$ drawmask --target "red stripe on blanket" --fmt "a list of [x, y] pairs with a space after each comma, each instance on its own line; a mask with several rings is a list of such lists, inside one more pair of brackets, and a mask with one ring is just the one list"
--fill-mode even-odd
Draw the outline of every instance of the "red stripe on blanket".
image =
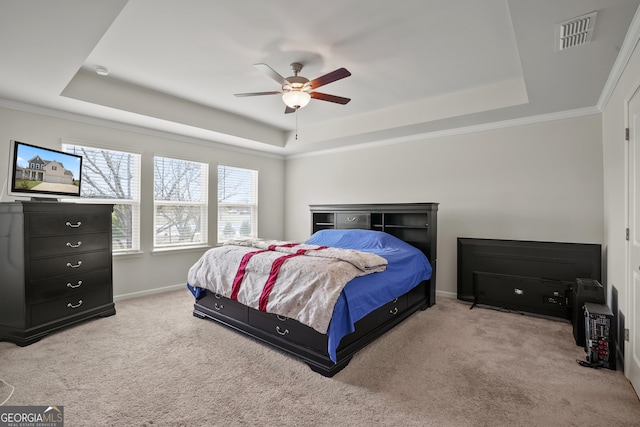
[[246, 253], [241, 260], [239, 267], [233, 282], [231, 295], [230, 296], [231, 299], [237, 301], [237, 297], [240, 289], [240, 286], [244, 277], [246, 271], [246, 267], [249, 261], [253, 256], [263, 252], [269, 251], [266, 249], [262, 250]]
[[288, 248], [296, 246], [301, 243], [287, 243], [289, 244], [277, 245], [270, 245], [268, 249], [260, 250], [252, 252], [245, 254], [241, 260], [240, 264], [232, 285], [232, 291], [230, 297], [233, 300], [237, 301], [238, 294], [241, 286], [241, 284], [246, 272], [246, 268], [249, 261], [254, 255], [268, 251], [275, 251], [277, 247], [283, 247]]
[[266, 282], [259, 300], [259, 310], [266, 312], [267, 310], [267, 306], [270, 294], [274, 286], [279, 272], [282, 266], [287, 259], [298, 256], [303, 255], [311, 250], [319, 250], [326, 249], [328, 246], [322, 246], [312, 249], [301, 249], [292, 254], [290, 254], [277, 258], [272, 265], [269, 276]]
[[286, 248], [291, 248], [296, 246], [300, 244], [301, 243], [287, 243], [289, 244], [277, 245], [270, 245], [268, 248], [269, 250], [274, 251], [279, 247]]

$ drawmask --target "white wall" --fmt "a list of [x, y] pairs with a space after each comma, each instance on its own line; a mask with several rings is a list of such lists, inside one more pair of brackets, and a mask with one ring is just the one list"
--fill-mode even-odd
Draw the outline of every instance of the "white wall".
[[337, 203], [439, 202], [438, 257], [438, 294], [456, 296], [456, 237], [471, 237], [593, 243], [603, 243], [603, 175], [600, 115], [582, 117], [492, 130], [335, 153], [288, 159], [286, 163], [286, 206], [285, 239], [297, 240], [306, 238], [310, 233], [309, 204]]
[[282, 239], [284, 231], [283, 221], [284, 209], [284, 159], [273, 156], [253, 154], [247, 151], [231, 150], [217, 148], [210, 144], [193, 143], [123, 126], [100, 126], [93, 121], [75, 120], [4, 108], [0, 108], [0, 167], [1, 201], [14, 200], [6, 194], [11, 139], [60, 150], [62, 137], [118, 150], [131, 150], [142, 154], [141, 209], [141, 255], [115, 256], [113, 262], [114, 292], [115, 298], [140, 295], [168, 287], [184, 285], [188, 269], [205, 250], [179, 251], [152, 253], [153, 237], [153, 155], [158, 154], [190, 160], [208, 162], [211, 174], [209, 198], [210, 204], [209, 242], [215, 244], [216, 229], [217, 187], [216, 172], [218, 164], [254, 169], [259, 171], [259, 235], [265, 238]]

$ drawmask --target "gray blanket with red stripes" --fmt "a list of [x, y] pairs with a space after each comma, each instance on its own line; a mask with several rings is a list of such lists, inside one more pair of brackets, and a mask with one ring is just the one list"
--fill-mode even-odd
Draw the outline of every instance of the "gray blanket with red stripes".
[[241, 240], [208, 250], [188, 271], [188, 283], [192, 286], [203, 288], [215, 293], [235, 300], [252, 308], [294, 319], [324, 334], [327, 330], [335, 304], [344, 286], [355, 277], [386, 270], [387, 260], [377, 255], [361, 251], [279, 241]]

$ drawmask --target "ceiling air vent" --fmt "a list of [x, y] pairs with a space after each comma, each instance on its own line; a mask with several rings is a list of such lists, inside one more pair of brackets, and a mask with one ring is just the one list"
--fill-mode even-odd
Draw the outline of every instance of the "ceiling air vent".
[[592, 37], [597, 12], [593, 12], [556, 24], [556, 47], [558, 51], [564, 50], [590, 42]]

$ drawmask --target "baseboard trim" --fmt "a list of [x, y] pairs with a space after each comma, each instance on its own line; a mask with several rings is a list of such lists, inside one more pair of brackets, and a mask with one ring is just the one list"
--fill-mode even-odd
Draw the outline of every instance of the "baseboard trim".
[[457, 297], [457, 293], [450, 292], [446, 291], [436, 290], [436, 296], [453, 299], [456, 299]]
[[168, 286], [160, 288], [156, 288], [148, 290], [123, 294], [114, 296], [114, 301], [118, 301], [135, 298], [147, 296], [155, 294], [183, 289], [186, 290], [186, 283], [184, 284], [180, 284]]

